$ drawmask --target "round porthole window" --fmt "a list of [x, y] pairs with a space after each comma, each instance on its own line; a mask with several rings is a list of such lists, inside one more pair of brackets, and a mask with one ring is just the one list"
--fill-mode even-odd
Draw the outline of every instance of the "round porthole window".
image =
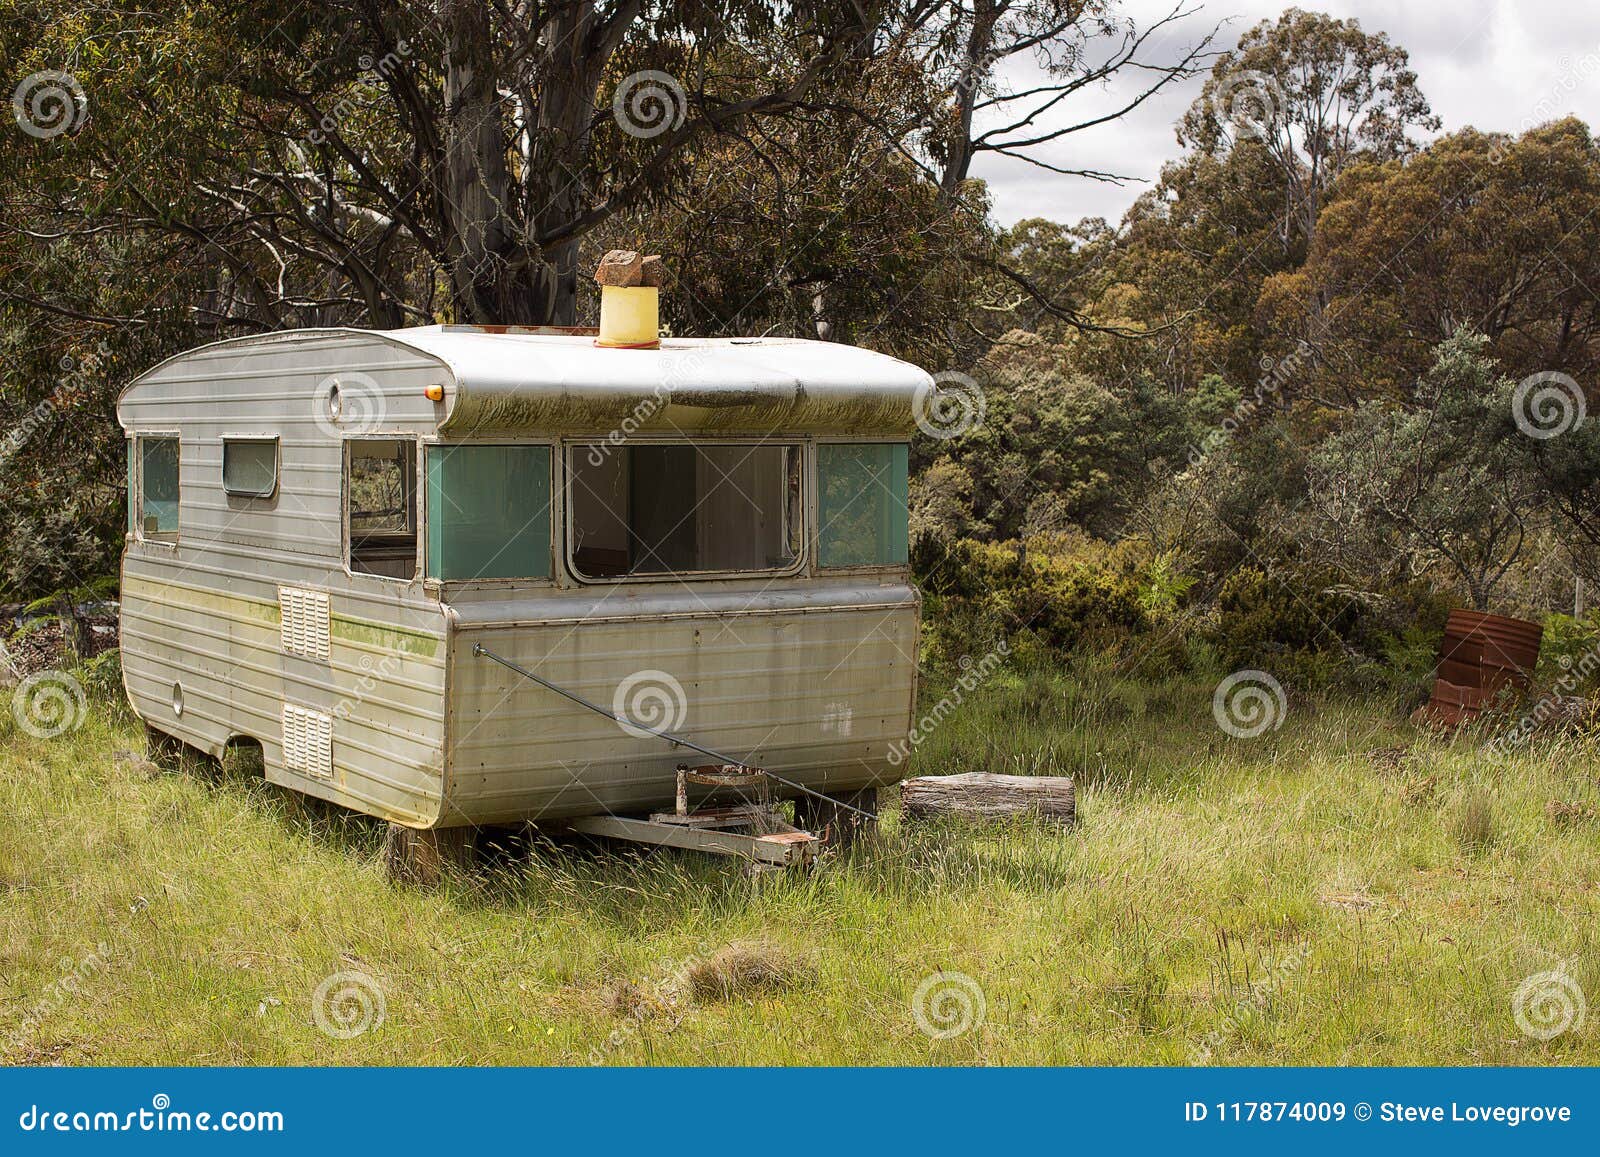
[[175, 683], [172, 688], [172, 708], [175, 716], [182, 716], [184, 708], [184, 698], [180, 683]]

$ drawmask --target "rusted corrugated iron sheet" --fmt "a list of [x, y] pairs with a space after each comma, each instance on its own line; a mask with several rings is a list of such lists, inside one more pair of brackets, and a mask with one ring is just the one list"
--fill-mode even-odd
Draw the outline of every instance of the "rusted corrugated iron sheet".
[[1507, 687], [1526, 688], [1530, 682], [1539, 653], [1543, 627], [1537, 623], [1475, 611], [1459, 610], [1450, 613], [1441, 643], [1433, 693], [1428, 704], [1418, 713], [1423, 721], [1448, 727], [1472, 720]]

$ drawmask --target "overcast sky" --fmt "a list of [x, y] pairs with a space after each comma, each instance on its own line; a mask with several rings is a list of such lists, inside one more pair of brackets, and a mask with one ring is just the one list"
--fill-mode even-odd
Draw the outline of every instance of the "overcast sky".
[[[1306, 0], [1300, 6], [1360, 21], [1365, 30], [1386, 32], [1391, 40], [1408, 51], [1421, 88], [1448, 132], [1470, 125], [1486, 130], [1521, 131], [1530, 124], [1574, 113], [1600, 129], [1600, 6], [1589, 0], [1453, 0]], [[1006, 226], [1024, 217], [1041, 216], [1067, 222], [1098, 215], [1114, 222], [1158, 174], [1162, 163], [1179, 154], [1173, 127], [1201, 89], [1201, 77], [1184, 84], [1173, 86], [1121, 120], [1064, 138], [1037, 154], [1051, 162], [1075, 168], [1114, 171], [1145, 179], [1118, 187], [1054, 174], [1023, 162], [980, 153], [972, 174], [989, 181], [996, 217]], [[1207, 0], [1197, 13], [1171, 28], [1161, 44], [1151, 43], [1151, 57], [1177, 58], [1183, 45], [1226, 19], [1219, 41], [1225, 48], [1263, 18], [1277, 17], [1285, 5], [1245, 0]], [[1073, 123], [1115, 108], [1135, 92], [1136, 73], [1127, 83], [1078, 94], [1061, 123]], [[1145, 26], [1170, 12], [1174, 0], [1126, 0], [1122, 10]], [[1028, 77], [1019, 74], [1011, 82], [1018, 89]]]

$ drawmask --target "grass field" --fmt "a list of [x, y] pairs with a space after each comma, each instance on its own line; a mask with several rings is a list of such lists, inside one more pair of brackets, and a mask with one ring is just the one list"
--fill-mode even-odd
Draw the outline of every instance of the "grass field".
[[[7, 1063], [121, 1064], [1190, 1063], [1600, 1064], [1600, 1013], [1545, 1041], [1518, 1026], [1514, 999], [1528, 977], [1524, 1021], [1560, 1028], [1564, 999], [1600, 994], [1600, 796], [1595, 745], [1568, 739], [1540, 741], [1509, 761], [1413, 731], [1392, 703], [1291, 698], [1282, 728], [1247, 741], [1226, 736], [1211, 718], [1211, 680], [1161, 684], [1004, 672], [942, 725], [914, 756], [913, 774], [971, 770], [1074, 775], [1080, 784], [1080, 824], [1068, 833], [1041, 826], [906, 828], [890, 792], [880, 840], [809, 875], [747, 879], [725, 862], [674, 852], [550, 848], [426, 892], [385, 882], [378, 825], [306, 805], [234, 768], [215, 779], [151, 766], [134, 720], [103, 704], [72, 735], [42, 741], [0, 722], [0, 930], [0, 1054]], [[359, 1000], [324, 1001], [329, 1034], [313, 1014], [318, 985], [338, 973], [361, 974]]]

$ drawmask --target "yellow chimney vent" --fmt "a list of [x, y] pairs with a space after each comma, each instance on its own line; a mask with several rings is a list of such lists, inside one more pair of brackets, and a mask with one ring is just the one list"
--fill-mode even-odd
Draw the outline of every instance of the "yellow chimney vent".
[[610, 348], [654, 349], [659, 347], [659, 290], [663, 269], [659, 255], [642, 256], [636, 251], [614, 250], [606, 252], [594, 276], [601, 289], [601, 316], [597, 345]]

